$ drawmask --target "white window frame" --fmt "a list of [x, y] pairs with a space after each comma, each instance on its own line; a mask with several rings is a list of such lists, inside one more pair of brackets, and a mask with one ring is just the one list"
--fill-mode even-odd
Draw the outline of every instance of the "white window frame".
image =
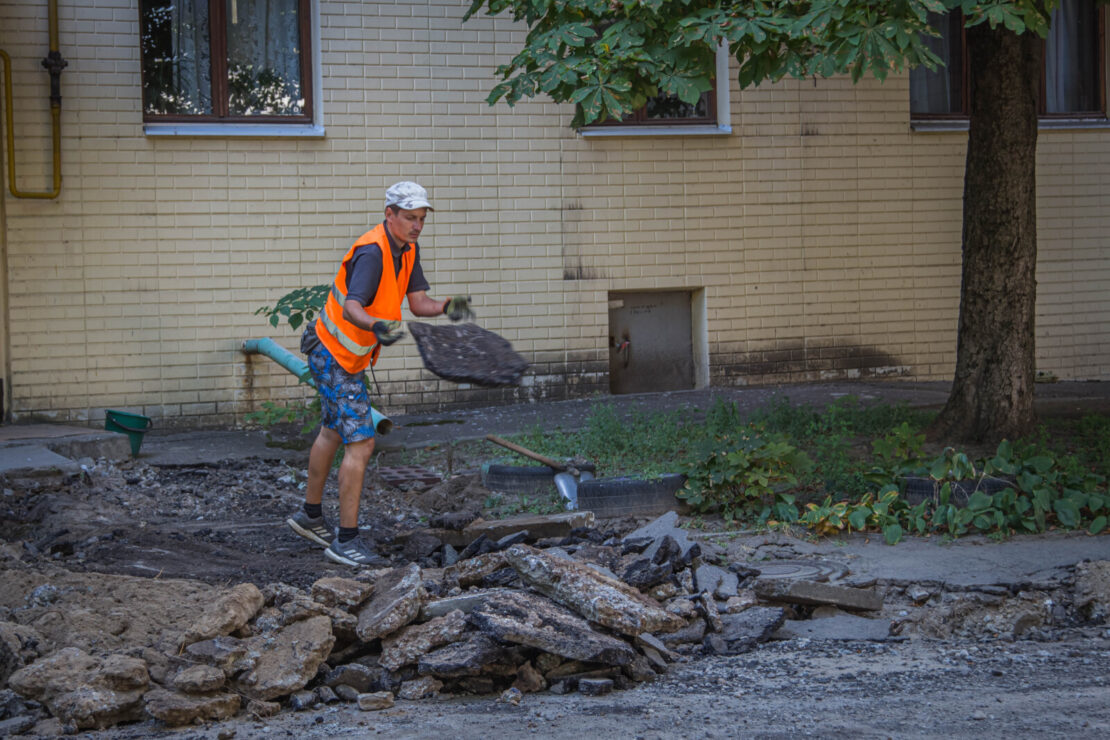
[[323, 85], [320, 13], [319, 0], [313, 0], [310, 4], [312, 46], [311, 50], [312, 98], [312, 122], [300, 124], [271, 123], [267, 124], [206, 122], [202, 123], [172, 122], [143, 122], [143, 132], [145, 136], [248, 138], [325, 138], [325, 129], [323, 123]]

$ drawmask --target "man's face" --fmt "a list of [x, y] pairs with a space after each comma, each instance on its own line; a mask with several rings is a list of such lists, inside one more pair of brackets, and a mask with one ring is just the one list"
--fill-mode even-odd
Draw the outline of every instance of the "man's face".
[[402, 209], [395, 212], [387, 208], [385, 212], [387, 228], [396, 240], [407, 243], [415, 242], [423, 229], [428, 209], [424, 208], [409, 210]]

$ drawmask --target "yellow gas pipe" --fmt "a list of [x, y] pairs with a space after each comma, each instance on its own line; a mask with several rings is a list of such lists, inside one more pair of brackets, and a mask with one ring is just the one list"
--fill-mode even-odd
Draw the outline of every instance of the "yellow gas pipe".
[[51, 112], [53, 167], [53, 190], [49, 192], [28, 192], [17, 189], [16, 179], [13, 102], [11, 71], [11, 57], [1, 49], [0, 56], [4, 64], [4, 86], [7, 154], [8, 160], [9, 188], [12, 195], [17, 198], [40, 199], [53, 199], [61, 193], [61, 150], [60, 119], [61, 105], [60, 82], [61, 70], [69, 64], [62, 59], [59, 48], [57, 0], [48, 0], [49, 26], [49, 52], [47, 57], [42, 60], [42, 65], [49, 72], [51, 79]]

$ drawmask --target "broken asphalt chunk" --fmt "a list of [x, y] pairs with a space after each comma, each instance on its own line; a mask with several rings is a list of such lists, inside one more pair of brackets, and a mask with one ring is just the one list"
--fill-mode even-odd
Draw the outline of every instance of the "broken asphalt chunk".
[[508, 649], [484, 634], [471, 634], [467, 639], [447, 645], [423, 655], [418, 662], [418, 672], [422, 675], [430, 675], [442, 678], [450, 678], [481, 675], [489, 665], [509, 662], [511, 653]]
[[624, 665], [632, 661], [636, 654], [632, 647], [625, 642], [593, 630], [586, 621], [568, 609], [540, 596], [525, 592], [505, 592], [491, 597], [471, 613], [469, 620], [483, 633], [499, 641], [529, 646], [570, 659], [604, 663], [610, 665]]
[[505, 551], [506, 559], [517, 571], [526, 584], [587, 619], [626, 635], [634, 636], [644, 632], [665, 632], [677, 630], [685, 625], [682, 618], [665, 610], [654, 600], [640, 593], [637, 589], [577, 562], [551, 556], [540, 550], [526, 545], [515, 545]]
[[531, 538], [566, 537], [577, 527], [592, 527], [594, 523], [594, 514], [588, 511], [575, 511], [546, 515], [527, 515], [494, 521], [476, 520], [465, 527], [463, 531], [464, 537], [471, 541], [484, 534], [490, 539], [495, 540], [527, 529]]
[[456, 610], [421, 624], [407, 626], [382, 639], [382, 652], [378, 663], [389, 670], [395, 670], [406, 664], [416, 663], [419, 658], [432, 649], [458, 640], [467, 628], [466, 616], [460, 611]]
[[859, 589], [801, 580], [771, 579], [758, 579], [753, 586], [757, 595], [764, 600], [809, 605], [832, 605], [847, 609], [875, 611], [882, 609], [883, 599], [878, 592], [868, 589]]
[[723, 642], [723, 647], [716, 650], [719, 654], [734, 655], [750, 651], [756, 644], [768, 641], [784, 622], [785, 614], [783, 609], [771, 607], [753, 607], [737, 614], [721, 614], [721, 630], [716, 635]]
[[367, 642], [385, 636], [410, 623], [418, 616], [426, 598], [426, 593], [423, 587], [420, 568], [415, 563], [388, 571], [375, 582], [375, 594], [359, 609], [356, 633], [360, 641]]

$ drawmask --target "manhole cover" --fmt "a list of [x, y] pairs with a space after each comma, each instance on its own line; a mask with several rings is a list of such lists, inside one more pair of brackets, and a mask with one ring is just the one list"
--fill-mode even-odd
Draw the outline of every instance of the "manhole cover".
[[426, 485], [430, 485], [441, 482], [441, 477], [428, 469], [417, 466], [396, 466], [392, 467], [381, 467], [377, 471], [385, 483], [395, 487], [399, 487], [404, 484], [420, 483]]
[[822, 582], [838, 579], [848, 574], [847, 568], [837, 563], [825, 561], [780, 560], [764, 562], [751, 563], [747, 564], [760, 572], [759, 579], [780, 579], [803, 580]]

